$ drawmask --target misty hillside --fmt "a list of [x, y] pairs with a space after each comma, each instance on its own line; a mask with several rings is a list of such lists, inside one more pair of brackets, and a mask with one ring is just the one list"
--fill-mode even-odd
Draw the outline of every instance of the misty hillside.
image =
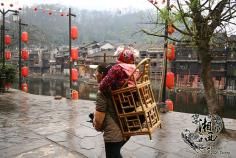
[[[109, 40], [114, 41], [125, 43], [129, 43], [133, 42], [140, 43], [156, 43], [161, 40], [156, 37], [152, 37], [139, 32], [141, 28], [148, 27], [145, 23], [151, 18], [151, 11], [123, 10], [119, 10], [110, 12], [108, 11], [96, 11], [80, 10], [72, 9], [72, 13], [76, 15], [76, 18], [72, 17], [72, 25], [77, 25], [79, 32], [79, 39], [75, 42], [80, 43], [84, 43], [89, 42], [94, 40], [99, 41]], [[31, 8], [24, 8], [21, 12], [22, 21], [28, 24], [28, 27], [22, 27], [22, 31], [28, 31], [29, 33], [30, 43], [37, 44], [55, 44], [59, 45], [64, 44], [68, 44], [69, 20], [68, 16], [61, 16], [62, 11], [68, 12], [68, 8], [58, 5], [39, 5], [36, 12], [33, 7]], [[47, 14], [49, 11], [44, 9], [56, 10], [52, 11], [52, 15]], [[17, 26], [15, 28], [17, 31]], [[15, 35], [16, 37], [19, 35]]]

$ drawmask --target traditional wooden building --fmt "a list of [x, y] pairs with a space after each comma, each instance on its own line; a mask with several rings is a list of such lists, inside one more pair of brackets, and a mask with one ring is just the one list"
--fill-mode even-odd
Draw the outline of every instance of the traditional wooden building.
[[93, 41], [94, 42], [84, 45], [80, 46], [79, 51], [80, 49], [80, 57], [79, 59], [80, 63], [87, 64], [87, 65], [92, 64], [98, 64], [103, 62], [114, 63], [115, 63], [115, 61], [116, 57], [114, 57], [114, 53], [116, 49], [115, 45], [112, 44], [112, 43], [104, 41], [103, 42], [99, 42]]
[[151, 79], [154, 79], [156, 81], [160, 81], [161, 79], [163, 67], [163, 57], [164, 53], [163, 48], [148, 48], [150, 49], [142, 50], [139, 52], [140, 61], [141, 60], [145, 58], [149, 58], [151, 59], [150, 62], [151, 66], [150, 69], [150, 73]]
[[[176, 57], [173, 63], [172, 70], [175, 74], [176, 80], [176, 87], [181, 87], [202, 88], [203, 86], [200, 78], [201, 68], [201, 62], [198, 57], [196, 50], [197, 49], [190, 46], [181, 44], [182, 45], [177, 45], [175, 46], [176, 50]], [[236, 78], [235, 80], [236, 74], [235, 68], [236, 66], [236, 57], [235, 59], [236, 53], [235, 48], [229, 49], [225, 47], [221, 47], [219, 48], [213, 48], [212, 47], [211, 52], [213, 59], [211, 63], [213, 81], [214, 81], [215, 88], [218, 90], [224, 90], [229, 89], [236, 90]]]
[[236, 90], [236, 47], [232, 49], [230, 49], [228, 50], [226, 62], [226, 71], [227, 69], [226, 74], [227, 78], [226, 79], [226, 86], [225, 86], [227, 90]]
[[29, 70], [31, 74], [34, 73], [41, 73], [42, 63], [41, 64], [41, 59], [42, 51], [38, 49], [32, 49], [29, 54]]

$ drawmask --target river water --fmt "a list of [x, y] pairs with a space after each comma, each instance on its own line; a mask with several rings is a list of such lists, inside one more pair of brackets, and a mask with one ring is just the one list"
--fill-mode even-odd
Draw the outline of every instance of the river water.
[[[182, 91], [178, 90], [178, 91], [167, 92], [167, 98], [171, 99], [174, 103], [174, 111], [181, 112], [189, 113], [206, 114], [208, 113], [206, 102], [203, 91], [187, 91], [182, 90]], [[54, 96], [59, 95], [65, 97], [66, 97], [66, 91], [69, 87], [69, 82], [64, 80], [46, 79], [39, 79], [31, 78], [28, 80], [29, 92], [30, 93], [40, 95], [45, 95]], [[232, 118], [236, 119], [236, 95], [231, 95], [219, 94], [217, 98], [217, 100], [224, 108], [224, 117], [227, 118]], [[96, 98], [97, 86], [93, 84], [89, 84], [86, 82], [80, 81], [75, 84], [73, 86], [78, 92], [79, 90], [79, 95], [80, 99], [93, 100], [97, 99]], [[157, 99], [158, 94], [158, 90], [154, 90], [154, 94]]]

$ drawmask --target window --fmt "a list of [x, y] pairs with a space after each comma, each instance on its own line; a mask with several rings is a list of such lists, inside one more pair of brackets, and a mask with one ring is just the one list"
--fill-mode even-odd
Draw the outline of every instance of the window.
[[155, 66], [153, 67], [157, 66], [156, 62], [152, 62], [151, 65], [151, 66]]
[[157, 54], [154, 54], [153, 53], [149, 54], [149, 57], [152, 58], [156, 58], [157, 56]]

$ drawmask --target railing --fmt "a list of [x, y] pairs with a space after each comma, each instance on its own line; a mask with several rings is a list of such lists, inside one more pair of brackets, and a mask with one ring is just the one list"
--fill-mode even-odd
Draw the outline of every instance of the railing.
[[91, 63], [96, 64], [105, 62], [103, 63], [112, 63], [112, 64], [116, 63], [117, 57], [118, 56], [109, 56], [105, 54], [103, 56], [99, 55], [101, 56], [93, 56], [80, 59], [81, 62], [87, 63]]
[[225, 56], [213, 56], [213, 60], [211, 61], [221, 61], [224, 62], [222, 61], [226, 62], [227, 57]]
[[198, 57], [196, 56], [190, 56], [192, 57], [184, 56], [176, 56], [176, 60], [175, 58], [176, 61], [180, 60], [189, 61], [194, 60], [198, 60]]

